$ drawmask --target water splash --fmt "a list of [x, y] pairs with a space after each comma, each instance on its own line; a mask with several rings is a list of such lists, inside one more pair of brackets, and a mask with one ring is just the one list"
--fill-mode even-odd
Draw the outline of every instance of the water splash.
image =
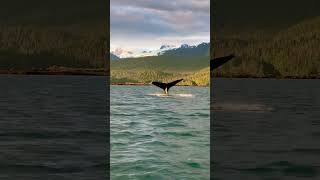
[[193, 94], [169, 94], [169, 95], [162, 93], [151, 93], [153, 94], [148, 94], [148, 96], [152, 96], [163, 97], [194, 97]]

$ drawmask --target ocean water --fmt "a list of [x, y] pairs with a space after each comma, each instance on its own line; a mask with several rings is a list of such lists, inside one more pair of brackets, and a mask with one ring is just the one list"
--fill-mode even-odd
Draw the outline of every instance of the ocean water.
[[244, 179], [264, 179], [268, 180], [287, 179], [291, 180], [300, 179], [320, 179], [320, 80], [286, 80], [264, 79], [218, 79], [212, 78], [211, 95], [211, 139], [212, 147], [211, 152], [213, 163], [211, 167], [213, 179], [225, 180]]
[[107, 108], [108, 102], [107, 77], [71, 76], [13, 76], [0, 75], [0, 82], [0, 180], [8, 180], [17, 179], [26, 180], [40, 180], [44, 179], [49, 180], [69, 180], [73, 179], [80, 180], [107, 179], [108, 145], [108, 121]]
[[[161, 96], [161, 90], [152, 86], [111, 86], [111, 179], [209, 179], [209, 168], [211, 168], [213, 179], [273, 179], [320, 179], [320, 80], [221, 79], [213, 79], [211, 90], [207, 88], [185, 87], [175, 87], [170, 91], [172, 96]], [[106, 77], [68, 76], [8, 76], [0, 75], [0, 180], [21, 179], [25, 180], [44, 179], [75, 179], [80, 180], [107, 179], [108, 171], [108, 95]], [[211, 150], [209, 144], [209, 126], [211, 130]], [[211, 93], [211, 109], [209, 114], [209, 93]], [[209, 163], [210, 156], [213, 160], [211, 167]]]
[[111, 86], [110, 102], [111, 114], [110, 131], [111, 129], [111, 179], [158, 179], [209, 179], [210, 171], [210, 116], [209, 112], [210, 98], [210, 92], [209, 88], [191, 87], [173, 87], [170, 91], [170, 96], [162, 96], [162, 89], [152, 86]]

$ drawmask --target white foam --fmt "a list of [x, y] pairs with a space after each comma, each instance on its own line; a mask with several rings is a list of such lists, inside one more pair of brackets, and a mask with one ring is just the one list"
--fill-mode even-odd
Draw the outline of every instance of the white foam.
[[182, 97], [193, 97], [193, 95], [191, 94], [174, 94], [174, 95]]
[[147, 94], [150, 96], [154, 96], [163, 97], [167, 97], [171, 96], [163, 93], [155, 93], [153, 94]]
[[150, 96], [166, 97], [193, 97], [193, 95], [191, 94], [169, 94], [169, 95], [162, 93], [155, 93], [151, 94], [147, 94]]

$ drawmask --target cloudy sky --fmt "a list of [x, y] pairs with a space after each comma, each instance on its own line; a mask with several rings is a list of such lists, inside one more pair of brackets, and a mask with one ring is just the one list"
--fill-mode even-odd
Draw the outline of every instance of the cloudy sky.
[[210, 38], [210, 0], [110, 0], [111, 16], [110, 15], [111, 22], [111, 49], [122, 48], [127, 50], [146, 49], [159, 49], [161, 45], [166, 44], [179, 46], [179, 45], [184, 43], [191, 44], [198, 44], [202, 42], [209, 42]]

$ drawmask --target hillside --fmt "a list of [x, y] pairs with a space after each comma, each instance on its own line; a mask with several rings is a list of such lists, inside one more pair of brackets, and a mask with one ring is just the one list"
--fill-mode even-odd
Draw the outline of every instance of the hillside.
[[21, 69], [44, 68], [48, 68], [51, 66], [59, 66], [79, 68], [104, 68], [106, 63], [105, 52], [108, 40], [104, 32], [105, 27], [101, 26], [96, 28], [78, 30], [68, 27], [46, 27], [24, 26], [0, 26], [0, 69]]
[[214, 73], [215, 76], [234, 77], [259, 77], [302, 78], [311, 78], [320, 77], [320, 53], [319, 49], [320, 43], [320, 16], [312, 19], [300, 22], [292, 26], [276, 32], [261, 32], [251, 33], [251, 35], [238, 33], [239, 34], [221, 34], [212, 38], [214, 52], [213, 50], [210, 54], [215, 57], [233, 52], [236, 54], [237, 58]]
[[0, 71], [14, 73], [22, 71], [43, 71], [55, 69], [57, 67], [67, 67], [63, 69], [79, 68], [88, 69], [100, 69], [108, 66], [106, 59], [106, 50], [109, 45], [109, 38], [106, 33], [109, 30], [107, 14], [108, 10], [107, 1], [91, 0], [93, 1], [79, 0], [32, 0], [26, 1], [13, 0], [0, 3]]
[[[179, 48], [172, 50], [167, 51], [161, 55], [157, 56], [153, 56], [137, 58], [133, 58], [123, 59], [115, 61], [111, 61], [111, 83], [116, 84], [129, 82], [132, 83], [149, 83], [152, 81], [158, 81], [167, 82], [182, 78], [186, 79], [178, 85], [193, 85], [204, 86], [209, 85], [209, 78], [210, 74], [209, 71], [205, 71], [202, 69], [207, 68], [205, 69], [209, 70], [209, 44], [204, 48], [203, 44], [196, 47], [191, 47], [183, 46]], [[206, 49], [206, 51], [202, 50], [200, 52], [200, 49]]]
[[174, 73], [176, 72], [169, 72], [157, 71], [149, 70], [131, 71], [111, 70], [111, 83], [113, 84], [134, 83], [139, 83], [148, 84], [152, 82], [152, 81], [169, 82], [173, 81], [177, 79], [184, 79], [184, 81], [180, 82], [179, 85], [205, 86], [208, 86], [210, 83], [210, 71], [209, 67], [201, 70], [197, 72], [189, 73], [180, 72]]
[[151, 57], [132, 58], [128, 59], [124, 59], [117, 61], [111, 61], [110, 66], [111, 70], [121, 70], [125, 71], [129, 70], [131, 71], [138, 70], [136, 71], [143, 70], [151, 70], [169, 72], [194, 72], [209, 66], [209, 57], [201, 56], [203, 57], [186, 57], [166, 56], [149, 56]]
[[181, 78], [188, 80], [178, 84], [182, 85], [209, 85], [209, 72], [205, 78], [202, 74], [195, 74], [198, 72], [202, 72], [201, 70], [209, 66], [209, 57], [204, 56], [198, 57], [188, 57], [166, 56], [154, 56], [152, 57], [145, 57], [141, 58], [125, 59], [117, 61], [111, 61], [111, 83], [115, 84], [117, 83], [132, 82], [149, 83], [152, 81], [161, 81], [166, 82]]

